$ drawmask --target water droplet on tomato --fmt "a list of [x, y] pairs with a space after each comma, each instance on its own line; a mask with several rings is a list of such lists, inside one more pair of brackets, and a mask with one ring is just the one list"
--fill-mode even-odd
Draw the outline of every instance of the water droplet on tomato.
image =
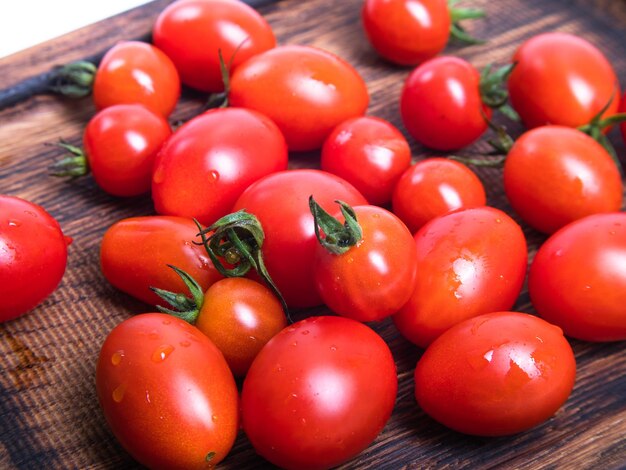
[[218, 420], [218, 416], [214, 414], [213, 416], [212, 414], [212, 420], [213, 422], [217, 422]]
[[218, 181], [220, 176], [219, 172], [215, 170], [211, 170], [208, 175], [209, 182], [214, 182]]
[[111, 361], [112, 365], [116, 366], [120, 364], [124, 356], [124, 352], [123, 350], [119, 350], [119, 351], [114, 352], [111, 357]]
[[163, 362], [174, 350], [174, 346], [167, 344], [161, 345], [155, 349], [151, 357], [152, 361], [157, 362]]
[[254, 336], [250, 336], [247, 338], [251, 341], [257, 341], [257, 338]]
[[297, 341], [295, 341], [292, 343], [292, 347], [293, 345], [294, 347], [298, 345]]
[[148, 335], [149, 339], [156, 340], [160, 338], [160, 337], [159, 333], [155, 330], [152, 330]]
[[11, 227], [20, 227], [22, 224], [22, 222], [18, 220], [13, 219], [8, 221], [8, 225]]
[[112, 398], [114, 402], [119, 403], [122, 401], [128, 384], [122, 383], [112, 392]]
[[334, 352], [335, 350], [336, 352], [337, 348], [335, 345], [331, 345], [330, 348], [330, 350]]
[[302, 425], [306, 425], [307, 421], [306, 422], [306, 417], [305, 419], [304, 417], [300, 419], [300, 421]]
[[146, 390], [146, 399], [147, 403], [151, 404], [149, 403], [151, 403], [149, 392], [150, 391]]

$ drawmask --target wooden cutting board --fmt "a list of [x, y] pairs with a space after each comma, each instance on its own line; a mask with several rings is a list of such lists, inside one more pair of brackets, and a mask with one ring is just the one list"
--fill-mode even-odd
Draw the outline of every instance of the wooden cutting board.
[[[61, 224], [66, 234], [73, 237], [67, 271], [59, 289], [39, 307], [20, 319], [0, 325], [0, 468], [134, 468], [138, 466], [113, 438], [97, 405], [94, 383], [95, 362], [104, 337], [118, 323], [133, 314], [151, 309], [110, 287], [99, 271], [98, 251], [101, 236], [109, 225], [121, 218], [154, 213], [149, 197], [118, 199], [106, 195], [88, 178], [71, 182], [49, 177], [46, 169], [60, 154], [58, 149], [43, 145], [61, 138], [80, 145], [82, 130], [95, 110], [89, 98], [72, 102], [40, 95], [0, 113], [0, 193], [23, 197], [44, 206]], [[400, 337], [389, 320], [373, 326], [391, 346], [398, 367], [399, 389], [394, 415], [376, 441], [344, 468], [526, 468], [609, 469], [626, 468], [626, 343], [594, 344], [571, 340], [578, 364], [577, 382], [569, 401], [551, 420], [527, 432], [511, 437], [491, 439], [466, 436], [450, 431], [430, 419], [418, 408], [413, 397], [412, 372], [422, 351]], [[581, 35], [600, 47], [612, 61], [622, 82], [626, 84], [626, 3], [622, 0], [467, 0], [489, 12], [487, 18], [467, 27], [475, 36], [489, 40], [486, 44], [463, 48], [452, 45], [445, 52], [462, 56], [477, 66], [507, 63], [519, 42], [539, 32], [559, 30]], [[280, 43], [313, 45], [333, 51], [355, 65], [367, 82], [371, 96], [370, 114], [387, 119], [402, 129], [397, 103], [403, 82], [410, 69], [392, 66], [378, 58], [366, 41], [359, 19], [361, 0], [283, 0], [260, 9], [274, 28]], [[0, 90], [57, 65], [98, 53], [122, 39], [132, 39], [148, 33], [158, 13], [169, 1], [158, 1], [1, 60], [0, 65]], [[242, 433], [221, 468], [266, 468], [270, 465], [257, 456]], [[500, 170], [477, 171], [488, 189], [488, 203], [512, 214], [503, 193]], [[187, 119], [200, 111], [204, 97], [187, 91], [171, 120]], [[318, 154], [292, 155], [291, 167], [317, 167]], [[544, 237], [522, 224], [530, 245], [531, 257]], [[515, 309], [533, 312], [525, 290]], [[615, 129], [610, 136], [623, 160], [626, 152]], [[412, 142], [415, 160], [431, 154]], [[467, 150], [474, 153], [487, 150], [483, 141]]]

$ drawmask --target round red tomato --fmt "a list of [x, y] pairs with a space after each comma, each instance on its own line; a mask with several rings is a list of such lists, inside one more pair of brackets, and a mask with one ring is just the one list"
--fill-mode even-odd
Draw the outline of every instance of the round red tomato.
[[178, 275], [167, 264], [175, 266], [191, 275], [204, 290], [222, 277], [213, 265], [203, 246], [193, 244], [202, 240], [196, 236], [200, 230], [191, 219], [167, 216], [147, 216], [122, 219], [108, 228], [103, 237], [100, 250], [100, 259], [102, 272], [105, 278], [115, 287], [126, 293], [151, 305], [166, 305], [149, 287], [155, 287], [174, 292], [185, 292], [186, 287]]
[[395, 187], [392, 199], [393, 212], [405, 223], [413, 234], [425, 224], [436, 217], [461, 208], [469, 208], [482, 206], [486, 204], [486, 195], [484, 187], [481, 181], [472, 170], [458, 162], [444, 158], [435, 157], [419, 161], [404, 172]]
[[182, 320], [165, 314], [149, 313], [135, 316], [121, 323], [112, 330], [102, 346], [96, 369], [96, 387], [100, 406], [113, 433], [125, 449], [140, 463], [150, 468], [185, 469], [205, 469], [218, 463], [228, 454], [235, 440], [238, 429], [238, 393], [234, 379], [221, 353], [209, 339], [196, 328]]
[[577, 127], [588, 123], [612, 100], [611, 104], [603, 116], [614, 115], [618, 107], [619, 84], [613, 68], [601, 51], [583, 38], [562, 32], [551, 32], [537, 35], [523, 43], [515, 53], [512, 60], [516, 65], [509, 78], [508, 85], [511, 103], [527, 127], [534, 127], [550, 124]]
[[334, 467], [354, 457], [368, 446], [382, 430], [390, 416], [396, 399], [397, 387], [396, 369], [391, 352], [382, 338], [364, 324], [342, 317], [325, 316], [309, 318], [292, 325], [274, 337], [261, 351], [252, 364], [243, 384], [241, 403], [243, 429], [257, 452], [272, 463], [286, 469], [325, 469]]
[[218, 51], [220, 51], [225, 62], [235, 68], [251, 57], [275, 46], [276, 41], [271, 27], [259, 13], [244, 2], [228, 0], [180, 0], [168, 5], [158, 16], [153, 29], [153, 42], [172, 59], [184, 84], [202, 91], [217, 92], [224, 90]]
[[444, 49], [450, 37], [451, 19], [447, 0], [366, 0], [363, 5], [362, 14], [363, 26], [369, 41], [379, 54], [387, 60], [402, 65], [415, 65], [435, 56]]
[[456, 211], [439, 217], [424, 225], [415, 235], [418, 256], [415, 289], [410, 299], [398, 313], [393, 316], [394, 323], [402, 335], [418, 346], [425, 347], [450, 327], [466, 319], [486, 313], [510, 309], [514, 304], [520, 292], [525, 278], [527, 261], [527, 247], [523, 232], [518, 224], [505, 213], [495, 208], [485, 206]]
[[606, 150], [592, 138], [576, 129], [560, 126], [543, 126], [526, 132], [515, 143], [506, 158], [503, 172], [505, 192], [514, 210], [530, 225], [542, 232], [551, 233], [570, 222], [590, 214], [604, 212], [618, 211], [621, 207], [623, 191], [620, 171]]
[[551, 236], [539, 249], [532, 263], [529, 274], [529, 293], [535, 309], [544, 319], [561, 327], [566, 335], [588, 341], [617, 341], [626, 340], [626, 268], [626, 213], [615, 213], [591, 215], [569, 224]]
[[312, 194], [315, 199], [327, 212], [335, 208], [334, 200], [341, 200], [353, 206], [368, 204], [365, 199], [351, 184], [336, 176], [322, 171], [301, 169], [281, 172], [266, 177], [251, 185], [239, 198], [232, 211], [244, 209], [258, 217], [265, 232], [265, 239], [262, 251], [268, 272], [287, 303], [291, 307], [311, 307], [323, 303], [316, 289], [313, 269], [317, 243], [313, 218], [309, 209], [308, 199]]
[[208, 226], [228, 213], [239, 195], [253, 182], [264, 176], [287, 168], [288, 155], [285, 140], [280, 131], [270, 119], [256, 111], [238, 108], [223, 108], [211, 110], [190, 120], [176, 131], [164, 144], [155, 161], [152, 183], [152, 196], [156, 211], [161, 214], [193, 217]]
[[21, 198], [0, 194], [0, 299], [0, 322], [14, 319], [35, 308], [57, 288], [64, 274], [67, 261], [67, 246], [71, 241], [70, 237], [65, 237], [57, 221], [40, 206]]
[[93, 97], [97, 110], [116, 104], [131, 103], [141, 103], [160, 115], [167, 116], [174, 110], [180, 94], [180, 79], [172, 61], [158, 48], [150, 44], [137, 41], [125, 41], [115, 45], [104, 55], [98, 67], [93, 84]]
[[366, 116], [349, 119], [338, 125], [325, 140], [321, 152], [321, 169], [337, 175], [354, 185], [366, 198], [372, 204], [381, 205], [390, 201], [393, 189], [401, 174], [411, 164], [411, 151], [407, 141], [397, 128], [390, 123], [380, 118]]
[[449, 329], [430, 345], [418, 362], [415, 372], [415, 396], [420, 407], [431, 417], [454, 430], [469, 434], [484, 436], [503, 436], [525, 431], [547, 420], [565, 403], [574, 385], [576, 369], [574, 354], [559, 328], [537, 317], [518, 312], [496, 312], [469, 319]]
[[492, 111], [482, 100], [480, 90], [480, 74], [470, 63], [458, 57], [442, 56], [425, 62], [412, 71], [405, 82], [400, 99], [401, 114], [404, 125], [414, 139], [428, 147], [443, 151], [458, 149], [467, 146], [479, 138], [487, 129], [487, 120], [491, 117]]
[[231, 87], [229, 97], [231, 105], [255, 109], [269, 116], [278, 126], [285, 136], [290, 150], [299, 151], [318, 149], [335, 126], [350, 118], [363, 115], [367, 109], [369, 97], [365, 82], [354, 68], [343, 60], [327, 51], [307, 46], [288, 45], [276, 48], [255, 56], [236, 69], [231, 78]]

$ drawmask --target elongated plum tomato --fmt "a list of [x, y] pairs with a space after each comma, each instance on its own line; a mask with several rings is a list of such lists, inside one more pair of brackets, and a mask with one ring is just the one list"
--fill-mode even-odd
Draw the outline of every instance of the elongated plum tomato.
[[415, 65], [435, 56], [445, 48], [450, 35], [451, 19], [447, 0], [366, 0], [363, 5], [362, 18], [363, 26], [369, 41], [374, 48], [381, 56], [390, 61], [402, 65]]
[[190, 120], [175, 132], [164, 144], [155, 161], [152, 183], [152, 196], [156, 211], [161, 214], [183, 216], [193, 218], [208, 226], [228, 213], [239, 196], [249, 185], [264, 176], [287, 168], [288, 155], [285, 140], [277, 126], [267, 117], [257, 111], [239, 108], [223, 108], [209, 111]]
[[185, 292], [186, 287], [177, 274], [166, 265], [170, 264], [190, 274], [204, 290], [222, 277], [213, 265], [203, 246], [193, 244], [202, 240], [196, 236], [199, 231], [192, 219], [168, 216], [145, 216], [122, 219], [108, 228], [103, 237], [100, 250], [100, 262], [103, 275], [113, 286], [130, 295], [151, 305], [160, 305], [167, 306], [149, 287], [155, 287], [174, 292]]
[[491, 312], [510, 309], [514, 304], [520, 292], [525, 278], [527, 261], [527, 245], [521, 228], [514, 220], [501, 210], [485, 206], [460, 210], [434, 219], [425, 225], [414, 235], [418, 253], [415, 289], [411, 297], [398, 313], [392, 317], [396, 326], [402, 335], [418, 346], [425, 347], [450, 327], [468, 318]]
[[95, 76], [93, 88], [93, 97], [97, 110], [116, 104], [140, 103], [166, 118], [175, 107], [180, 94], [180, 79], [174, 65], [168, 56], [155, 46], [147, 43], [136, 41], [125, 41], [115, 45], [105, 54], [99, 65]]
[[107, 107], [96, 114], [89, 122], [84, 132], [83, 143], [89, 169], [95, 181], [104, 191], [116, 196], [135, 196], [149, 192], [151, 187], [153, 162], [157, 153], [163, 143], [172, 133], [167, 121], [160, 115], [156, 114], [144, 106], [137, 104], [121, 104]]
[[229, 97], [231, 105], [254, 109], [266, 114], [278, 125], [285, 137], [290, 150], [301, 151], [318, 149], [335, 126], [350, 118], [363, 115], [367, 109], [369, 98], [366, 84], [356, 70], [348, 63], [331, 53], [314, 47], [290, 45], [278, 47], [258, 55], [247, 61], [235, 70], [231, 78], [231, 87]]
[[222, 0], [180, 0], [168, 5], [158, 16], [153, 29], [153, 42], [172, 59], [184, 84], [201, 91], [216, 92], [223, 91], [224, 87], [220, 67], [219, 50], [226, 63], [231, 63], [231, 70], [236, 68], [251, 57], [275, 46], [276, 42], [272, 29], [265, 19], [255, 10], [242, 1]]
[[428, 147], [443, 151], [459, 149], [469, 145], [479, 138], [487, 129], [487, 119], [491, 119], [492, 111], [482, 100], [480, 90], [480, 74], [470, 63], [458, 57], [442, 56], [426, 61], [412, 71], [405, 81], [400, 100], [401, 115], [404, 125], [411, 136]]
[[512, 60], [516, 65], [509, 78], [508, 85], [511, 103], [526, 126], [531, 128], [548, 124], [576, 127], [589, 123], [607, 104], [611, 102], [603, 117], [607, 117], [616, 113], [619, 103], [619, 85], [614, 69], [602, 52], [584, 38], [561, 32], [552, 32], [537, 35], [524, 42], [515, 53]]
[[243, 192], [234, 205], [233, 211], [244, 209], [256, 216], [260, 221], [265, 233], [263, 253], [268, 272], [289, 306], [299, 308], [315, 306], [321, 304], [322, 300], [315, 286], [314, 271], [315, 252], [318, 242], [315, 235], [314, 221], [309, 208], [308, 200], [311, 195], [327, 211], [333, 211], [336, 205], [334, 201], [341, 200], [352, 206], [368, 204], [366, 200], [351, 184], [336, 176], [319, 170], [300, 169], [281, 172], [267, 176], [253, 184]]
[[595, 213], [618, 211], [622, 203], [623, 188], [619, 170], [608, 152], [595, 140], [577, 129], [561, 126], [543, 126], [531, 130], [519, 137], [509, 152], [505, 161], [503, 175], [505, 192], [514, 210], [530, 225], [542, 232], [551, 233], [571, 222], [587, 215]]
[[64, 236], [58, 222], [40, 206], [24, 199], [7, 195], [0, 195], [0, 299], [0, 322], [16, 318], [33, 309], [48, 297], [58, 286], [64, 274], [67, 261], [67, 246], [71, 242], [71, 238]]
[[574, 354], [561, 329], [537, 317], [518, 312], [496, 312], [469, 319], [449, 329], [427, 348], [418, 363], [415, 372], [415, 396], [420, 407], [431, 417], [454, 430], [473, 435], [488, 436], [509, 435], [527, 430], [549, 419], [565, 403], [574, 385], [576, 368]]
[[382, 430], [391, 415], [397, 392], [397, 374], [392, 354], [384, 340], [370, 328], [361, 323], [343, 317], [323, 316], [307, 318], [286, 328], [268, 342], [253, 362], [243, 384], [241, 403], [243, 429], [257, 452], [262, 456], [281, 468], [302, 470], [331, 468], [351, 459], [366, 448]]
[[390, 123], [382, 119], [368, 116], [363, 116], [350, 119], [338, 125], [325, 140], [322, 148], [320, 165], [322, 170], [327, 171], [343, 178], [355, 186], [366, 198], [372, 204], [381, 205], [390, 201], [393, 189], [401, 174], [411, 164], [411, 151], [408, 143], [400, 131]]
[[132, 317], [122, 322], [111, 331], [101, 348], [96, 370], [96, 388], [100, 405], [111, 430], [122, 445], [137, 461], [150, 468], [175, 469], [205, 469], [220, 462], [230, 451], [238, 432], [238, 394], [234, 379], [221, 353], [211, 341], [195, 327], [180, 319], [162, 313], [147, 313]]
[[568, 336], [588, 341], [617, 341], [626, 340], [626, 273], [624, 261], [626, 257], [626, 214], [622, 212], [591, 215], [571, 223], [555, 233], [540, 247], [531, 265], [529, 276], [529, 293], [536, 312], [546, 320], [561, 327]]

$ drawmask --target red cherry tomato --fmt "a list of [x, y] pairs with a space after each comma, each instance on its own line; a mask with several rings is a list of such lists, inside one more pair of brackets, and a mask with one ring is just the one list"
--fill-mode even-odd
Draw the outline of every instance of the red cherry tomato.
[[443, 151], [458, 149], [469, 145], [479, 138], [487, 129], [486, 119], [491, 119], [492, 110], [482, 102], [480, 91], [480, 73], [470, 64], [459, 57], [441, 56], [425, 62], [412, 71], [405, 82], [400, 100], [402, 120], [408, 132], [419, 142], [431, 148]]
[[523, 43], [512, 58], [516, 65], [510, 76], [508, 84], [511, 103], [527, 127], [534, 127], [550, 124], [577, 127], [588, 123], [613, 99], [603, 117], [615, 114], [618, 107], [619, 84], [613, 68], [601, 51], [583, 38], [562, 32], [551, 32], [535, 36]]
[[436, 218], [422, 227], [415, 235], [418, 256], [415, 289], [410, 299], [398, 313], [393, 316], [394, 323], [402, 335], [418, 346], [425, 347], [450, 327], [468, 318], [491, 312], [510, 309], [514, 304], [521, 290], [526, 273], [527, 251], [526, 241], [519, 225], [505, 213], [497, 209], [486, 206], [461, 210]]
[[506, 158], [503, 172], [505, 192], [514, 210], [530, 225], [542, 232], [551, 233], [570, 222], [590, 214], [604, 212], [619, 211], [622, 201], [623, 189], [619, 170], [606, 150], [592, 138], [575, 129], [561, 126], [543, 126], [527, 132], [516, 141]]
[[238, 432], [238, 395], [235, 381], [220, 351], [196, 328], [182, 320], [165, 314], [149, 313], [135, 316], [123, 322], [112, 330], [102, 346], [96, 369], [96, 387], [99, 401], [106, 419], [113, 433], [125, 449], [140, 463], [150, 468], [187, 469], [205, 469], [220, 462], [230, 451]]
[[435, 157], [423, 160], [408, 168], [402, 175], [395, 187], [392, 199], [393, 212], [405, 223], [413, 234], [425, 224], [434, 218], [457, 209], [477, 207], [486, 205], [486, 195], [484, 187], [480, 179], [466, 166], [458, 162], [444, 158]]
[[71, 241], [70, 237], [65, 237], [57, 221], [40, 206], [21, 198], [0, 194], [0, 299], [0, 323], [16, 318], [33, 309], [47, 298], [58, 286], [64, 274], [67, 261], [67, 246]]
[[350, 118], [363, 115], [367, 108], [369, 100], [368, 92], [364, 81], [355, 69], [345, 61], [327, 51], [311, 47], [290, 45], [276, 48], [253, 57], [235, 70], [231, 78], [231, 86], [229, 100], [232, 105], [255, 109], [269, 116], [278, 126], [285, 136], [290, 150], [299, 151], [318, 149], [335, 126]]
[[155, 161], [152, 184], [152, 195], [156, 211], [161, 214], [175, 215], [195, 218], [205, 225], [209, 225], [228, 213], [239, 195], [253, 182], [264, 176], [287, 168], [288, 155], [285, 140], [277, 127], [269, 118], [253, 110], [234, 108], [223, 108], [209, 111], [189, 121], [175, 132], [164, 144]]
[[407, 141], [397, 128], [390, 123], [380, 118], [366, 116], [350, 119], [338, 125], [331, 133], [324, 142], [321, 154], [321, 169], [341, 177], [355, 186], [366, 198], [372, 204], [381, 205], [390, 201], [393, 189], [401, 174], [411, 164], [411, 151]]
[[241, 403], [243, 429], [257, 452], [274, 464], [287, 469], [325, 469], [334, 467], [354, 457], [368, 446], [382, 430], [390, 416], [396, 399], [397, 385], [396, 369], [390, 350], [382, 338], [364, 324], [342, 317], [325, 316], [309, 318], [292, 325], [273, 338], [261, 351], [254, 361], [244, 382]]
[[186, 287], [180, 278], [167, 264], [175, 266], [191, 275], [204, 290], [222, 277], [214, 267], [203, 246], [195, 245], [194, 241], [199, 242], [200, 238], [195, 236], [200, 231], [191, 219], [167, 216], [147, 216], [122, 219], [108, 228], [103, 237], [100, 250], [100, 259], [102, 272], [105, 278], [115, 287], [126, 293], [151, 305], [166, 305], [149, 287], [155, 287], [174, 292], [185, 292]]
[[483, 436], [503, 436], [525, 431], [549, 419], [566, 401], [574, 385], [576, 369], [574, 354], [559, 328], [535, 316], [513, 312], [496, 312], [469, 319], [449, 329], [430, 345], [418, 362], [415, 372], [415, 396], [420, 407], [434, 419], [453, 429], [464, 433]]
[[155, 156], [163, 143], [172, 133], [167, 121], [160, 115], [154, 113], [144, 106], [135, 104], [121, 104], [108, 107], [99, 112], [89, 121], [83, 136], [83, 143], [88, 162], [88, 166], [97, 184], [105, 191], [116, 196], [134, 196], [149, 192], [151, 187], [152, 171]]
[[561, 327], [566, 335], [588, 341], [617, 341], [626, 340], [626, 315], [624, 308], [626, 299], [626, 213], [615, 213], [591, 215], [569, 224], [551, 236], [539, 249], [532, 263], [529, 275], [529, 293], [535, 309], [544, 319]]
[[142, 104], [159, 114], [167, 117], [174, 109], [180, 94], [180, 79], [172, 61], [160, 50], [151, 44], [135, 41], [125, 41], [117, 44], [108, 51], [100, 62], [95, 76], [93, 88], [93, 97], [97, 110], [116, 104], [135, 103]]
[[251, 57], [274, 47], [276, 42], [272, 29], [263, 17], [255, 10], [243, 2], [227, 0], [181, 0], [168, 5], [159, 15], [153, 29], [153, 42], [173, 60], [184, 84], [202, 91], [217, 92], [224, 90], [218, 51], [221, 51], [223, 59], [234, 68]]
[[445, 48], [450, 35], [451, 20], [447, 0], [366, 0], [363, 5], [362, 18], [364, 29], [371, 44], [381, 56], [390, 61], [402, 65], [415, 65], [435, 56]]
[[317, 170], [291, 170], [270, 175], [258, 181], [245, 190], [234, 205], [233, 211], [244, 209], [258, 217], [265, 232], [265, 239], [262, 251], [268, 271], [289, 307], [311, 307], [323, 303], [315, 287], [313, 268], [317, 243], [314, 228], [314, 221], [309, 208], [308, 200], [311, 195], [328, 212], [335, 208], [334, 200], [341, 200], [353, 206], [367, 204], [366, 200], [354, 187], [344, 180], [332, 174]]

